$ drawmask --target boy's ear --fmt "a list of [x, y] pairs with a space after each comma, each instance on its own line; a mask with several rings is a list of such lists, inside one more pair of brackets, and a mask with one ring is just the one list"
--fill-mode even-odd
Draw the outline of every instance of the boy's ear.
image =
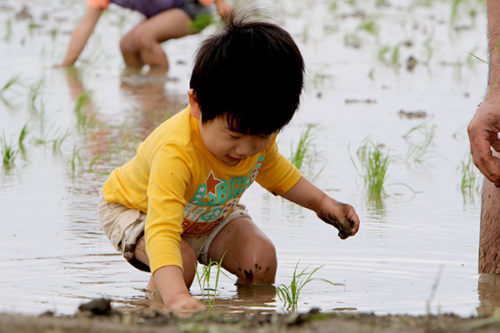
[[189, 102], [191, 115], [196, 119], [202, 120], [201, 119], [201, 109], [198, 100], [195, 93], [194, 93], [193, 89], [190, 89], [188, 93]]

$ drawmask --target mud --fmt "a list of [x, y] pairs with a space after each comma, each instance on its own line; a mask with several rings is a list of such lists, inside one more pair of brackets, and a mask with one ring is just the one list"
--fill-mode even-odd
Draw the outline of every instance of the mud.
[[426, 316], [389, 315], [381, 316], [365, 313], [321, 313], [316, 308], [306, 313], [293, 312], [286, 314], [268, 314], [264, 313], [250, 314], [233, 314], [214, 312], [206, 312], [197, 314], [189, 318], [180, 318], [170, 313], [142, 310], [128, 311], [114, 310], [98, 315], [89, 310], [87, 305], [87, 309], [70, 316], [56, 316], [49, 312], [36, 316], [8, 314], [0, 314], [0, 332], [16, 333], [21, 332], [56, 332], [60, 333], [97, 332], [117, 333], [134, 332], [250, 332], [334, 332], [445, 332], [498, 332], [500, 328], [500, 317], [481, 317], [462, 318], [449, 314]]

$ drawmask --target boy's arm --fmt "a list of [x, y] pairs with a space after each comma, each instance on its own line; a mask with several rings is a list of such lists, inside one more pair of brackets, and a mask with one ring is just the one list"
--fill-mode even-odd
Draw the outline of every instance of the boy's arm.
[[164, 303], [167, 308], [168, 309], [176, 313], [187, 311], [188, 312], [202, 310], [206, 307], [197, 299], [190, 294], [186, 286], [181, 269], [177, 266], [164, 266], [154, 271], [153, 278], [155, 283], [162, 297]]
[[96, 25], [104, 9], [87, 6], [87, 8], [84, 15], [75, 28], [71, 35], [71, 38], [66, 55], [60, 66], [65, 67], [73, 65], [78, 58], [86, 44]]
[[317, 216], [325, 222], [336, 227], [339, 231], [339, 238], [345, 239], [356, 234], [359, 228], [359, 219], [353, 207], [350, 205], [339, 202], [329, 196], [303, 177], [291, 189], [281, 196], [293, 202], [316, 212]]

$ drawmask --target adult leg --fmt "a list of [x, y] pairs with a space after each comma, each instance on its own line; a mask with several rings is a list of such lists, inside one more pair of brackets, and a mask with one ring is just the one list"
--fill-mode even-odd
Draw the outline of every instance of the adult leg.
[[189, 24], [193, 21], [185, 12], [178, 8], [174, 8], [163, 12], [143, 21], [136, 26], [129, 32], [123, 36], [120, 42], [120, 47], [126, 66], [139, 67], [146, 64], [155, 67], [160, 67], [168, 70], [168, 60], [166, 55], [161, 46], [161, 43], [168, 40], [183, 37], [196, 31]]
[[500, 188], [494, 187], [496, 186], [485, 178], [483, 186], [481, 210], [481, 227], [480, 234], [479, 257], [479, 273], [500, 273]]
[[[184, 280], [188, 289], [189, 289], [193, 281], [195, 275], [196, 269], [197, 260], [195, 252], [189, 243], [183, 239], [181, 239], [181, 250], [183, 265], [183, 270]], [[145, 246], [145, 242], [144, 237], [142, 237], [137, 243], [135, 251], [135, 257], [140, 261], [145, 264], [149, 266], [149, 260], [146, 253]], [[151, 290], [157, 290], [156, 286], [151, 278], [148, 284], [147, 288]]]
[[208, 255], [210, 259], [218, 261], [223, 257], [222, 264], [224, 268], [238, 277], [237, 284], [243, 284], [254, 283], [258, 284], [269, 283], [274, 283], [277, 267], [277, 260], [275, 247], [267, 236], [247, 217], [241, 217], [233, 220], [220, 231], [214, 239], [209, 249]]

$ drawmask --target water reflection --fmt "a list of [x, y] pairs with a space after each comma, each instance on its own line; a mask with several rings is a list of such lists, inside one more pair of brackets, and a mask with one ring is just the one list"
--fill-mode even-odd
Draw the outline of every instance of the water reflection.
[[478, 286], [479, 306], [477, 307], [477, 311], [478, 315], [483, 316], [489, 316], [494, 314], [495, 310], [500, 309], [500, 274], [481, 274], [478, 281]]
[[179, 111], [187, 105], [187, 90], [185, 96], [180, 96], [175, 94], [167, 95], [166, 90], [167, 77], [161, 72], [151, 71], [144, 73], [136, 69], [124, 69], [121, 75], [120, 88], [125, 96], [131, 97], [138, 103], [138, 107], [134, 108], [140, 115], [140, 119], [136, 125], [140, 125], [144, 139], [155, 127]]

